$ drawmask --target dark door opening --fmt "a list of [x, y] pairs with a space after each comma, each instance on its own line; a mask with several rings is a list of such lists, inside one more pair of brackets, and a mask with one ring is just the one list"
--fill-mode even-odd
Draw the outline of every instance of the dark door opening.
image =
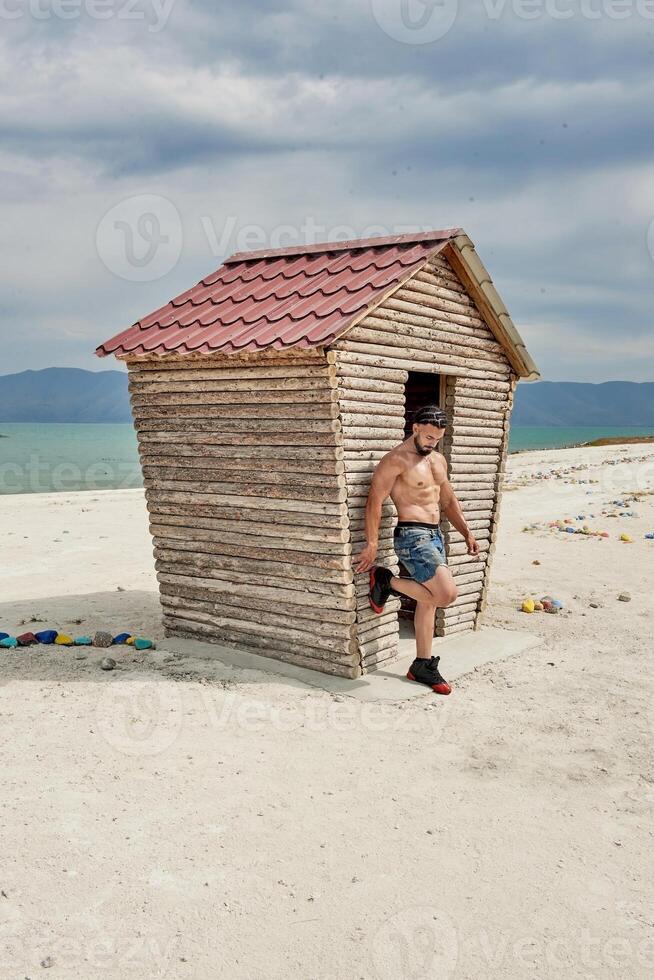
[[[434, 404], [445, 410], [445, 376], [436, 373], [426, 372], [410, 371], [405, 386], [405, 439], [412, 435], [413, 416], [418, 409], [428, 404]], [[413, 619], [416, 602], [412, 599], [403, 595], [401, 599], [401, 607], [398, 614], [401, 618]], [[400, 561], [399, 565], [401, 578], [410, 578], [409, 574]], [[438, 445], [438, 451], [443, 452], [443, 439]]]
[[[427, 404], [434, 404], [444, 409], [445, 406], [441, 404], [441, 374], [426, 372], [410, 371], [405, 387], [405, 439], [412, 435], [413, 416], [418, 409]], [[440, 443], [439, 450], [443, 451]]]

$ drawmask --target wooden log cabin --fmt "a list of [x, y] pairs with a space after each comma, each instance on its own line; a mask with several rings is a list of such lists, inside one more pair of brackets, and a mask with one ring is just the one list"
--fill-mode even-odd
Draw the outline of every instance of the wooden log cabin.
[[[234, 644], [266, 656], [353, 679], [396, 657], [401, 610], [396, 598], [379, 617], [368, 608], [368, 576], [353, 574], [352, 559], [364, 544], [364, 511], [371, 474], [378, 460], [410, 432], [412, 412], [427, 401], [441, 404], [449, 420], [441, 447], [457, 497], [481, 547], [478, 557], [469, 557], [461, 536], [443, 520], [448, 561], [457, 582], [458, 600], [436, 615], [437, 636], [478, 629], [485, 605], [496, 537], [514, 391], [518, 380], [535, 380], [540, 375], [470, 240], [460, 228], [428, 233], [235, 254], [216, 271], [160, 309], [100, 346], [95, 353], [126, 361], [166, 634]], [[379, 561], [398, 570], [393, 548], [394, 507], [389, 500], [383, 508]]]

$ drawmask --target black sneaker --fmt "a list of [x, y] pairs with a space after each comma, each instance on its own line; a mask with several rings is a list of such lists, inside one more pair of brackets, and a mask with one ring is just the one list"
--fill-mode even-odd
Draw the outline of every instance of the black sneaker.
[[410, 668], [406, 676], [409, 680], [419, 682], [431, 687], [437, 693], [448, 696], [451, 692], [451, 687], [443, 678], [440, 673], [438, 668], [440, 657], [436, 657], [432, 656], [429, 660], [420, 658], [416, 658]]
[[383, 566], [373, 566], [370, 572], [369, 581], [370, 579], [369, 604], [376, 614], [382, 614], [384, 606], [391, 594], [396, 594], [391, 587], [390, 582], [393, 576], [391, 570]]

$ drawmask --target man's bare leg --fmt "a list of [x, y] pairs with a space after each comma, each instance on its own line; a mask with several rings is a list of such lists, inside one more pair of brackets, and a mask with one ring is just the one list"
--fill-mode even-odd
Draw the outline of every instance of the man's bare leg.
[[393, 589], [416, 600], [416, 607], [414, 615], [414, 624], [417, 659], [429, 659], [431, 654], [436, 611], [439, 606], [445, 607], [451, 603], [456, 595], [456, 587], [450, 569], [442, 565], [431, 580], [424, 584], [417, 583], [412, 580], [393, 577], [390, 582]]
[[434, 636], [435, 618], [437, 607], [433, 604], [417, 601], [414, 617], [414, 625], [416, 645], [416, 655], [418, 659], [430, 659], [432, 650], [432, 643]]
[[419, 602], [434, 602], [433, 595], [426, 586], [415, 582], [411, 579], [401, 578], [393, 576], [390, 581], [390, 584], [393, 589]]

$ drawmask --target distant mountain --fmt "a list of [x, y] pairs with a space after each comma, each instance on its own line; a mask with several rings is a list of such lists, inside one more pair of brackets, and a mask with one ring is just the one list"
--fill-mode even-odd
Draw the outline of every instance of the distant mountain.
[[96, 372], [72, 368], [50, 368], [42, 370], [30, 370], [0, 377], [0, 422], [119, 423], [131, 421], [126, 372], [111, 370]]
[[[50, 368], [37, 371], [32, 370], [0, 377], [0, 421], [25, 422], [64, 422], [115, 423], [132, 421], [129, 402], [126, 372], [112, 370], [95, 372], [71, 368]], [[641, 425], [654, 426], [654, 382], [640, 383], [614, 381], [598, 384], [570, 382], [540, 382], [517, 385], [511, 425], [548, 426], [632, 426]]]
[[518, 384], [516, 391], [511, 424], [515, 426], [527, 425], [532, 426], [654, 426], [654, 382], [634, 382], [614, 381], [596, 384], [573, 382], [544, 382]]

